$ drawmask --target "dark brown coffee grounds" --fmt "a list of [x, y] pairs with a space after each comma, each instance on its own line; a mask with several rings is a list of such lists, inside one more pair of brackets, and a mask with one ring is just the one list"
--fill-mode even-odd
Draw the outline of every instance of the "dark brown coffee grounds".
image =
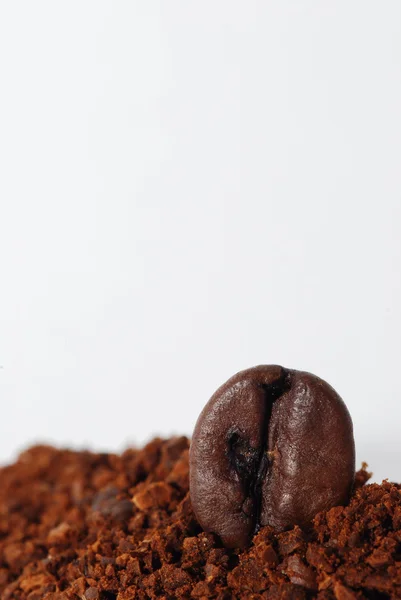
[[339, 600], [401, 598], [401, 487], [391, 483], [364, 485], [369, 476], [364, 468], [357, 474], [356, 489], [347, 507], [337, 507], [316, 516], [313, 531], [306, 535], [298, 527], [277, 535], [269, 526], [260, 530], [247, 551], [226, 550], [215, 536], [203, 532], [195, 520], [188, 493], [188, 440], [182, 437], [164, 441], [156, 439], [141, 450], [128, 450], [121, 455], [66, 451], [42, 446], [32, 448], [21, 455], [16, 463], [0, 470], [0, 594], [1, 600], [123, 600], [156, 598], [239, 599], [295, 599], [314, 598]]

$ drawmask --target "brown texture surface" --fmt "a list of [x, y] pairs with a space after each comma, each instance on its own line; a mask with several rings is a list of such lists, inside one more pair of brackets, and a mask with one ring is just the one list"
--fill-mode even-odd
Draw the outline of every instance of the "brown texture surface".
[[120, 600], [159, 598], [216, 598], [223, 600], [232, 598], [333, 599], [339, 600], [401, 598], [401, 486], [385, 482], [381, 485], [363, 485], [367, 478], [366, 471], [358, 472], [356, 479], [356, 491], [347, 507], [337, 507], [316, 516], [313, 530], [307, 536], [298, 528], [276, 535], [270, 527], [262, 528], [247, 551], [226, 550], [213, 535], [202, 532], [193, 514], [188, 493], [188, 441], [183, 437], [165, 441], [155, 440], [141, 450], [127, 450], [122, 456], [56, 450], [48, 447], [35, 447], [23, 453], [15, 464], [0, 470], [0, 600]]

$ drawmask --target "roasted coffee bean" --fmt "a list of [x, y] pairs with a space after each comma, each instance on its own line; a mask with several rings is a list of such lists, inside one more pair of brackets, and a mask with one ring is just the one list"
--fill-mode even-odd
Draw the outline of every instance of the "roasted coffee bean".
[[217, 390], [199, 416], [193, 435], [190, 451], [190, 491], [193, 508], [200, 525], [207, 531], [218, 534], [227, 547], [245, 547], [260, 526], [271, 525], [276, 531], [283, 531], [296, 525], [307, 529], [318, 512], [347, 502], [352, 489], [355, 470], [355, 455], [352, 422], [344, 402], [329, 384], [310, 373], [286, 369], [282, 367], [261, 365], [238, 373]]

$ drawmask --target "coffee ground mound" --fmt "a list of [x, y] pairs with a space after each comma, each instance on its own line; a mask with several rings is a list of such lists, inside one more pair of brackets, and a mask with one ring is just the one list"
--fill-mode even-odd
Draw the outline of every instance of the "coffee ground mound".
[[16, 463], [0, 470], [0, 594], [1, 600], [106, 600], [206, 598], [227, 599], [293, 599], [314, 598], [339, 600], [401, 598], [401, 486], [387, 482], [365, 485], [369, 477], [364, 467], [357, 475], [354, 494], [348, 506], [333, 508], [316, 516], [312, 531], [305, 533], [297, 527], [278, 535], [267, 526], [255, 535], [251, 546], [245, 551], [226, 550], [215, 536], [202, 531], [194, 516], [188, 492], [188, 439], [180, 437], [167, 440], [156, 439], [140, 450], [130, 449], [120, 455], [60, 450], [45, 446], [34, 447], [22, 453]]

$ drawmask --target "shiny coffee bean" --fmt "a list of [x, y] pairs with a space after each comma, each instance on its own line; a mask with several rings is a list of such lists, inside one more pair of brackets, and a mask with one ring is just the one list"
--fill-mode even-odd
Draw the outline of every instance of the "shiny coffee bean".
[[197, 518], [204, 530], [218, 534], [227, 547], [245, 547], [260, 526], [270, 525], [279, 532], [297, 525], [307, 529], [318, 512], [347, 502], [352, 489], [355, 470], [354, 444], [352, 422], [344, 402], [328, 383], [309, 373], [264, 365], [239, 372], [216, 391], [199, 416], [193, 435], [190, 451], [190, 491], [193, 508]]

